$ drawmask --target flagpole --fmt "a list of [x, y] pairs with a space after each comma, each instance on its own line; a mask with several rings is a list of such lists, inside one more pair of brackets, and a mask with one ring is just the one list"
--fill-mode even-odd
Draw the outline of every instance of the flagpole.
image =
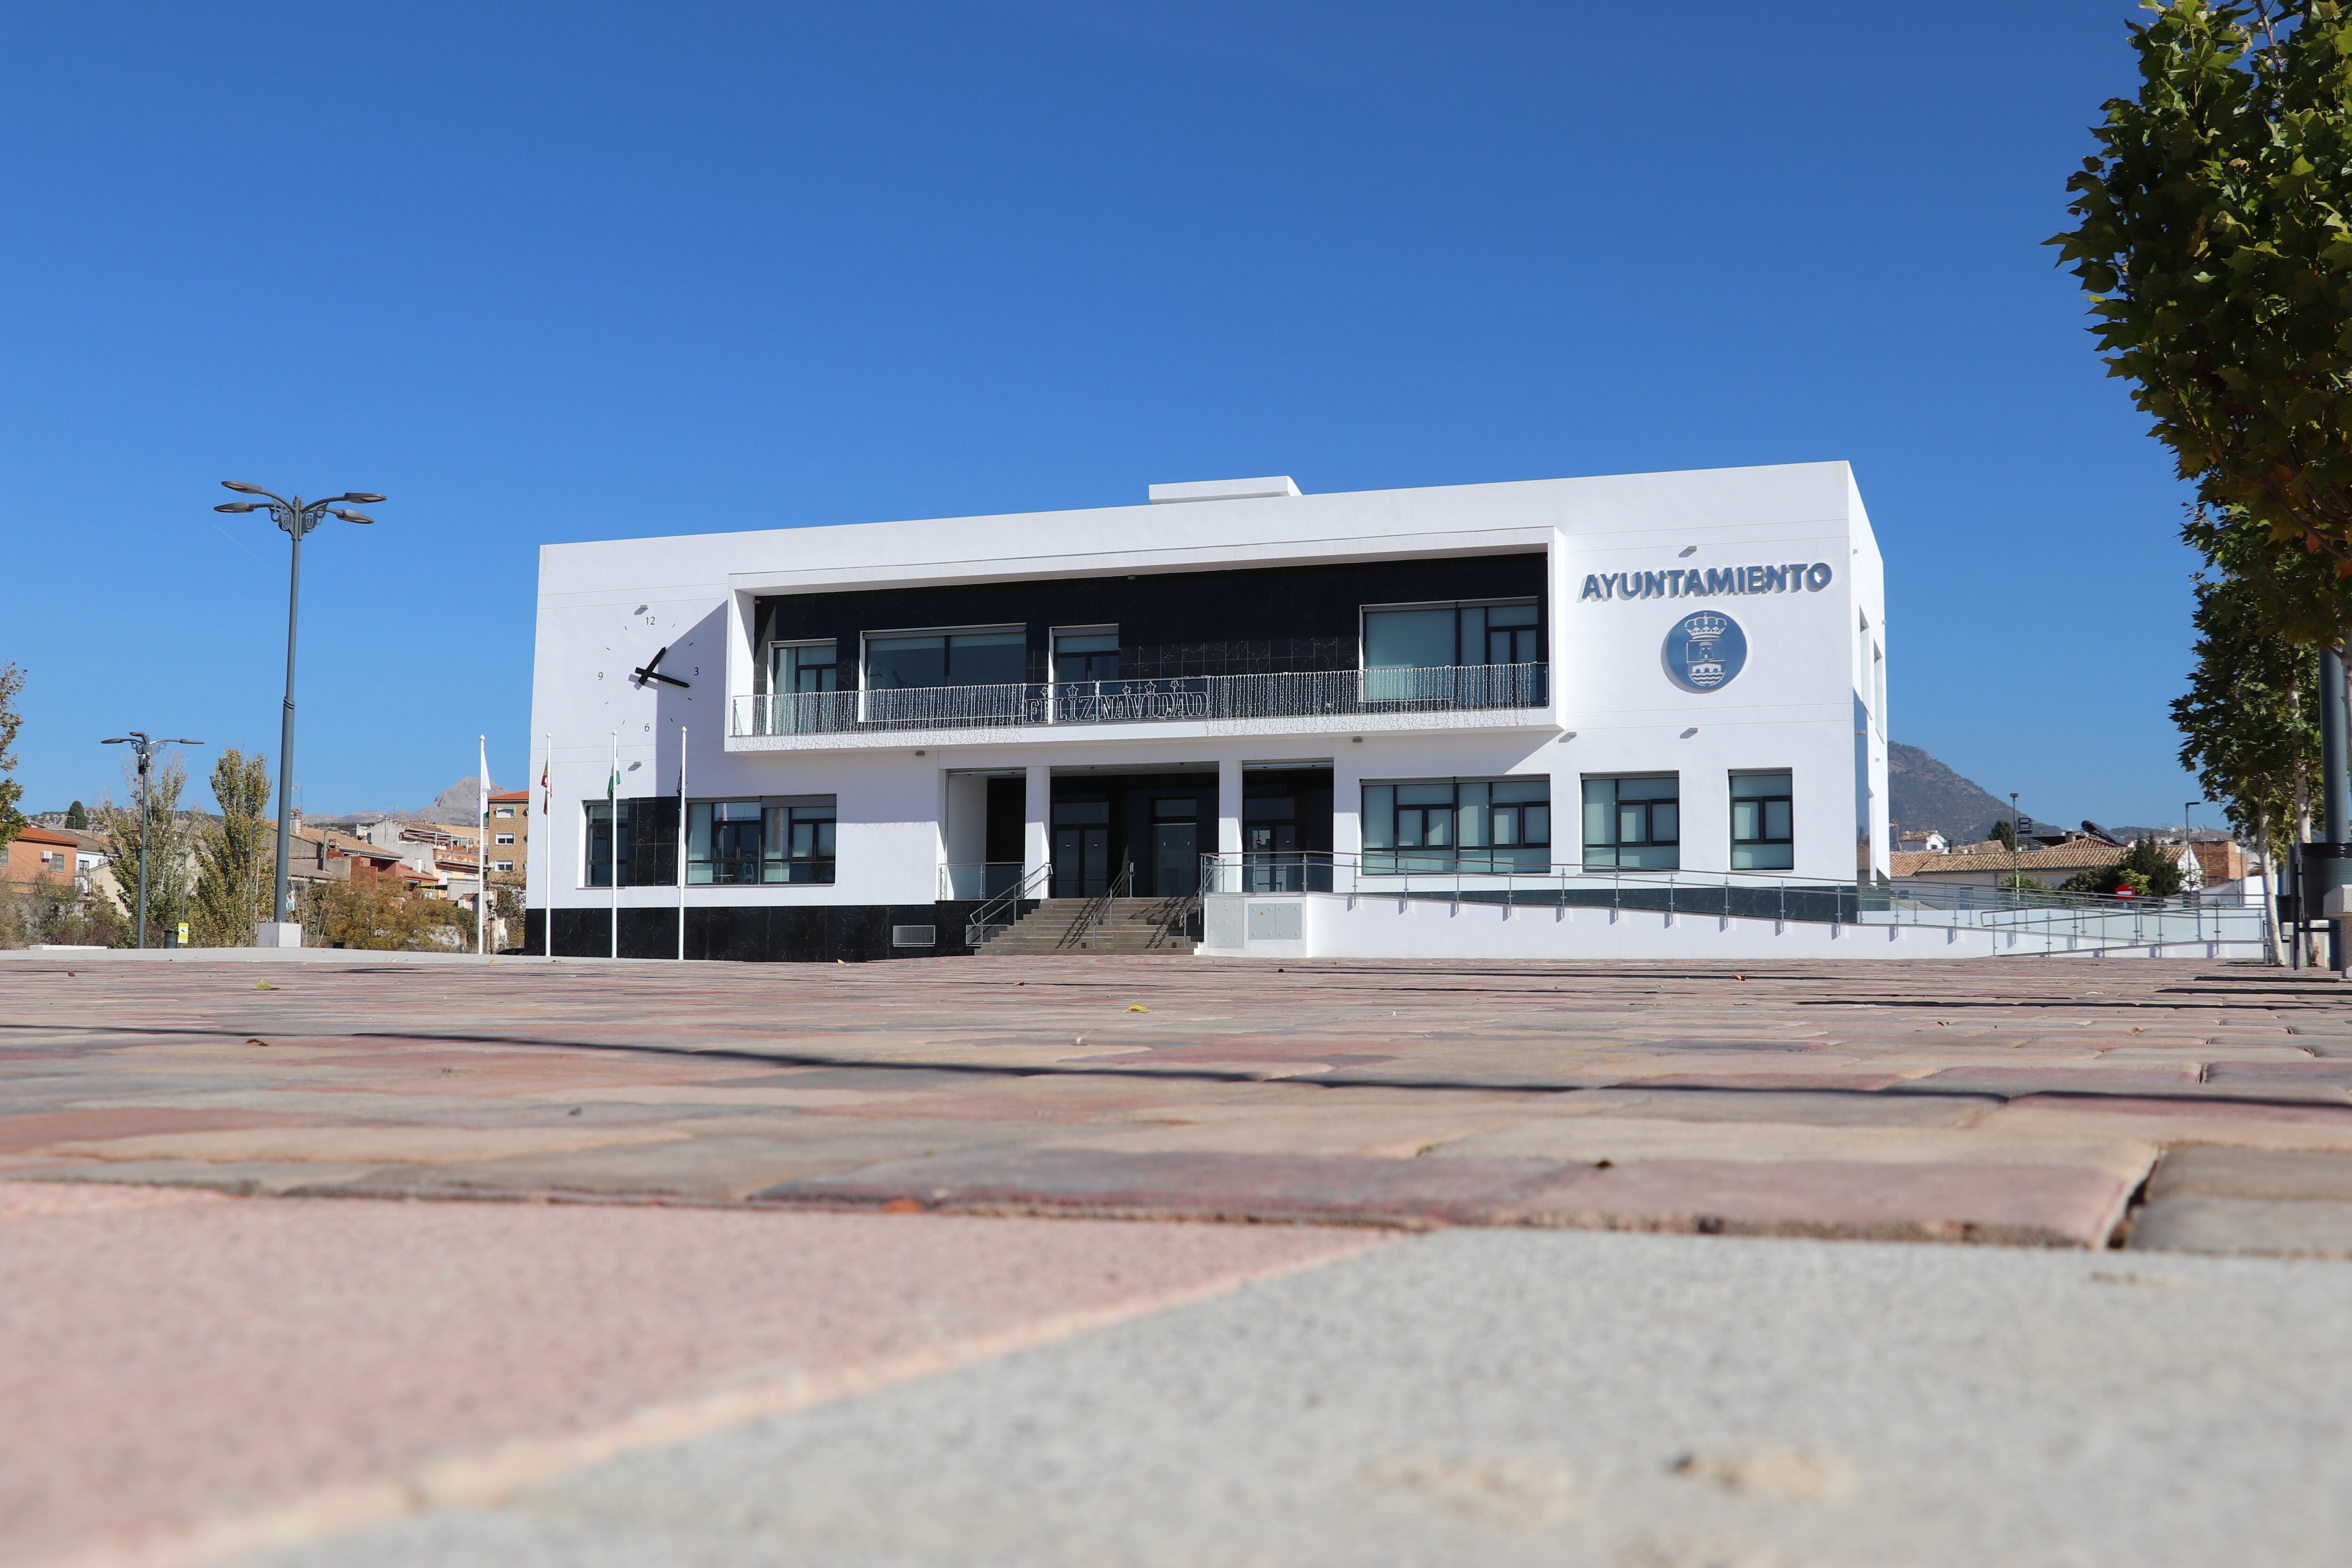
[[686, 956], [688, 839], [687, 829], [688, 806], [687, 802], [687, 727], [681, 723], [680, 733], [679, 815], [677, 864], [678, 907], [677, 957], [682, 963]]
[[487, 770], [487, 734], [478, 735], [478, 752], [479, 770], [478, 780], [478, 888], [477, 905], [478, 956], [487, 956], [487, 936], [490, 900], [488, 881], [489, 858], [488, 795], [490, 786]]
[[[539, 826], [541, 837], [545, 836], [551, 815], [551, 762], [552, 751], [551, 731], [544, 734], [542, 780], [542, 812]], [[552, 929], [554, 907], [551, 874], [543, 879], [543, 939], [544, 955], [552, 961]], [[527, 883], [530, 861], [526, 861]]]
[[610, 832], [610, 868], [608, 879], [610, 895], [609, 956], [616, 962], [618, 942], [618, 879], [619, 867], [617, 730], [611, 731], [612, 746], [611, 772], [608, 776], [608, 826]]

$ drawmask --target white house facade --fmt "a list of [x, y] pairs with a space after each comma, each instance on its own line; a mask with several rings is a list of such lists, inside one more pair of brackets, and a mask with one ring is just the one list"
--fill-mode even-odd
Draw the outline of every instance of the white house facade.
[[548, 545], [541, 553], [532, 706], [548, 804], [530, 846], [530, 948], [587, 954], [822, 960], [946, 954], [1038, 900], [1128, 895], [1185, 910], [1206, 952], [1579, 955], [1594, 910], [1626, 908], [1625, 889], [1679, 889], [1683, 910], [1711, 887], [1717, 918], [1785, 921], [1790, 903], [1885, 883], [1887, 648], [1882, 560], [1849, 467], [1833, 463], [1305, 495], [1286, 479], [1155, 487], [1141, 506]]

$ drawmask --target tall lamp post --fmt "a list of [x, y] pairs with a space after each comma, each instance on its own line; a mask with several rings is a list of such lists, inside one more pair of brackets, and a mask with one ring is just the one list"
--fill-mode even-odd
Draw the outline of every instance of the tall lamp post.
[[152, 817], [149, 807], [150, 782], [154, 751], [159, 747], [172, 744], [202, 745], [203, 742], [188, 738], [153, 739], [142, 731], [132, 731], [123, 737], [106, 739], [102, 744], [128, 743], [134, 746], [137, 761], [141, 821], [140, 866], [137, 915], [137, 946], [143, 950], [147, 945], [149, 892], [148, 846], [152, 832]]
[[241, 494], [264, 497], [262, 500], [223, 503], [214, 510], [226, 513], [243, 513], [265, 509], [291, 540], [287, 675], [283, 703], [274, 902], [277, 944], [285, 945], [285, 926], [290, 921], [289, 875], [291, 847], [291, 772], [295, 729], [295, 684], [300, 549], [304, 536], [330, 513], [354, 524], [370, 524], [375, 520], [361, 512], [347, 510], [339, 503], [373, 504], [385, 500], [384, 495], [354, 491], [306, 504], [299, 496], [289, 500], [245, 482], [223, 481], [224, 488]]
[[2012, 897], [2018, 896], [2021, 887], [2019, 868], [2020, 835], [2019, 792], [2011, 792], [2012, 812], [2011, 821], [2011, 892]]

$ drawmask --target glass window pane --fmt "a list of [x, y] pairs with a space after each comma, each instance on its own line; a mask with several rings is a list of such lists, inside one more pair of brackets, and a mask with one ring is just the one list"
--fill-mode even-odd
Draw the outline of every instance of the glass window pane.
[[1486, 607], [1486, 623], [1490, 626], [1534, 626], [1538, 620], [1538, 605], [1531, 601], [1524, 604], [1490, 605]]
[[1459, 842], [1465, 847], [1483, 847], [1489, 844], [1488, 803], [1489, 785], [1484, 783], [1463, 783], [1456, 785]]
[[866, 644], [867, 680], [870, 687], [878, 689], [937, 687], [946, 685], [946, 641], [941, 637], [869, 638]]
[[1447, 810], [1433, 807], [1424, 812], [1426, 821], [1424, 843], [1431, 847], [1449, 847], [1453, 841], [1453, 813]]
[[1452, 806], [1454, 797], [1454, 785], [1448, 782], [1434, 784], [1412, 784], [1396, 785], [1398, 805], [1433, 805]]
[[1455, 661], [1455, 611], [1446, 608], [1423, 610], [1369, 611], [1364, 614], [1364, 663], [1366, 668], [1385, 668], [1452, 666]]
[[1465, 606], [1460, 610], [1459, 662], [1475, 663], [1480, 658], [1486, 643], [1487, 616], [1485, 606]]
[[1530, 805], [1523, 807], [1521, 842], [1529, 846], [1549, 846], [1551, 838], [1549, 805]]
[[1615, 780], [1603, 778], [1583, 780], [1583, 842], [1588, 846], [1599, 847], [1615, 844]]
[[1549, 802], [1550, 782], [1549, 776], [1493, 781], [1493, 799], [1498, 803], [1507, 801]]
[[1766, 803], [1764, 817], [1765, 827], [1763, 837], [1774, 840], [1788, 840], [1792, 838], [1792, 804], [1786, 800], [1776, 800]]
[[1675, 843], [1679, 838], [1677, 805], [1668, 802], [1653, 802], [1650, 807], [1650, 840], [1654, 843]]
[[953, 685], [1018, 684], [1026, 679], [1026, 637], [1022, 631], [957, 635], [949, 639], [947, 683]]
[[1731, 782], [1731, 793], [1734, 797], [1757, 797], [1791, 795], [1790, 773], [1784, 772], [1734, 773]]
[[1394, 846], [1394, 787], [1390, 785], [1365, 785], [1362, 792], [1361, 832], [1363, 846], [1369, 849], [1385, 849]]
[[1116, 633], [1101, 634], [1077, 634], [1059, 636], [1056, 639], [1057, 651], [1061, 653], [1115, 652], [1118, 649], [1118, 640]]
[[1618, 808], [1616, 841], [1622, 845], [1640, 844], [1646, 839], [1644, 807], [1639, 803], [1622, 803]]
[[1395, 822], [1396, 846], [1402, 847], [1419, 847], [1424, 841], [1427, 813], [1425, 809], [1407, 808], [1397, 812]]
[[1755, 840], [1761, 837], [1761, 814], [1757, 802], [1734, 799], [1732, 810], [1732, 837], [1735, 842]]
[[1616, 780], [1617, 794], [1620, 799], [1677, 799], [1679, 794], [1678, 776], [1662, 777], [1628, 777]]

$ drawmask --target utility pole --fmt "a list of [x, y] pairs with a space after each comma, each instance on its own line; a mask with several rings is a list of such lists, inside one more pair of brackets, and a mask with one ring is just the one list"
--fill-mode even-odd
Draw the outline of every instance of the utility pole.
[[2012, 813], [2010, 824], [2010, 837], [2011, 850], [2012, 872], [2010, 891], [2014, 898], [2020, 891], [2019, 840], [2020, 837], [2019, 792], [2011, 792]]
[[2340, 889], [2345, 887], [2352, 864], [2346, 858], [2352, 847], [2352, 791], [2347, 790], [2347, 760], [2345, 714], [2346, 672], [2341, 647], [2323, 647], [2320, 660], [2320, 715], [2323, 758], [2323, 800], [2326, 821], [2325, 839], [2305, 850], [2317, 875], [2304, 878], [2306, 898], [2316, 895], [2320, 913], [2329, 920], [2329, 967], [2340, 972], [2352, 965], [2352, 944], [2347, 944], [2342, 922], [2334, 917], [2344, 912]]
[[287, 500], [251, 484], [223, 480], [223, 487], [237, 493], [265, 497], [264, 500], [225, 503], [214, 509], [222, 513], [242, 513], [266, 509], [291, 540], [286, 687], [282, 712], [279, 794], [273, 924], [267, 945], [299, 946], [299, 928], [290, 929], [289, 870], [291, 848], [291, 777], [295, 729], [295, 679], [301, 539], [330, 513], [353, 524], [373, 524], [373, 517], [345, 509], [337, 503], [373, 504], [387, 499], [371, 492], [351, 492], [306, 504], [299, 496]]
[[205, 742], [187, 738], [154, 740], [142, 731], [131, 731], [122, 737], [106, 739], [101, 744], [127, 743], [133, 745], [136, 754], [141, 826], [139, 887], [137, 909], [137, 948], [143, 950], [147, 945], [149, 902], [149, 842], [152, 836], [152, 815], [149, 805], [151, 774], [155, 749], [169, 744], [200, 745]]

